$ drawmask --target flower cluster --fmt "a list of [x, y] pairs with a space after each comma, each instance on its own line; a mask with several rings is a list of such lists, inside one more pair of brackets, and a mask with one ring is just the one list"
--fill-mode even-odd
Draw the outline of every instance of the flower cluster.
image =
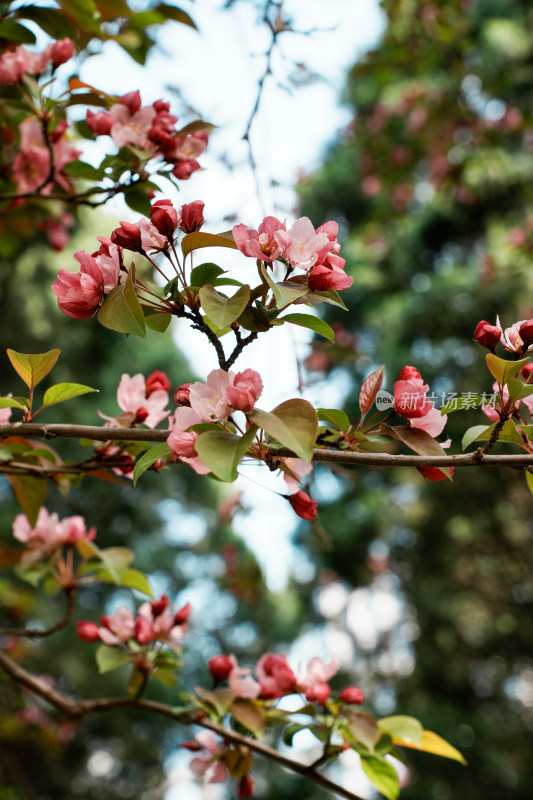
[[533, 350], [533, 319], [519, 320], [503, 331], [498, 317], [497, 316], [496, 325], [493, 325], [484, 320], [480, 321], [476, 327], [473, 339], [493, 353], [498, 343], [501, 343], [504, 348], [508, 351], [519, 355], [527, 352]]
[[192, 610], [189, 603], [177, 611], [171, 611], [169, 600], [166, 595], [162, 595], [160, 599], [150, 602], [146, 602], [141, 605], [136, 616], [127, 606], [120, 606], [113, 614], [100, 616], [100, 625], [90, 621], [81, 620], [76, 623], [78, 636], [82, 640], [88, 642], [95, 642], [99, 640], [109, 646], [126, 645], [132, 642], [143, 645], [159, 642], [174, 648], [181, 644], [186, 632], [188, 619]]
[[173, 165], [172, 174], [178, 179], [187, 180], [194, 171], [202, 168], [196, 159], [207, 148], [208, 136], [206, 130], [199, 130], [189, 133], [176, 130], [177, 117], [170, 113], [170, 103], [159, 99], [149, 106], [142, 106], [140, 93], [137, 89], [121, 96], [118, 103], [112, 105], [108, 111], [87, 112], [86, 121], [89, 128], [97, 135], [110, 135], [117, 147], [128, 146], [150, 157], [162, 156], [167, 164]]
[[170, 389], [170, 383], [165, 373], [156, 369], [146, 380], [141, 373], [131, 376], [127, 374], [122, 374], [117, 391], [117, 403], [124, 413], [113, 417], [102, 416], [110, 424], [122, 427], [129, 427], [135, 424], [144, 424], [150, 428], [154, 428], [164, 419], [168, 417], [170, 412], [166, 410], [169, 400], [168, 390]]
[[9, 84], [16, 84], [21, 82], [26, 75], [37, 77], [43, 74], [50, 65], [54, 69], [71, 59], [75, 52], [74, 42], [68, 37], [50, 44], [42, 53], [36, 53], [29, 50], [23, 45], [12, 51], [5, 51], [0, 58], [0, 83]]
[[239, 373], [217, 369], [208, 374], [206, 383], [198, 382], [190, 384], [187, 388], [179, 387], [176, 394], [181, 390], [181, 404], [176, 410], [171, 422], [171, 432], [167, 440], [173, 457], [187, 463], [199, 474], [207, 474], [210, 470], [200, 460], [194, 446], [198, 434], [188, 429], [203, 422], [223, 422], [235, 411], [251, 412], [264, 387], [260, 376], [254, 369], [247, 369]]
[[432, 437], [438, 436], [443, 430], [447, 421], [447, 415], [441, 415], [440, 411], [434, 407], [432, 402], [426, 397], [429, 387], [422, 379], [418, 370], [411, 366], [405, 366], [400, 373], [399, 380], [394, 383], [394, 407], [396, 412], [407, 419], [410, 427], [419, 429], [424, 431]]
[[354, 280], [344, 272], [345, 260], [339, 256], [340, 246], [337, 240], [338, 224], [331, 220], [315, 230], [310, 220], [306, 217], [299, 218], [288, 231], [285, 224], [274, 217], [269, 216], [254, 230], [243, 224], [233, 226], [233, 236], [238, 248], [245, 255], [270, 263], [277, 259], [283, 259], [292, 268], [302, 269], [307, 275], [309, 288], [313, 290], [342, 290], [350, 287]]
[[105, 295], [118, 285], [120, 280], [120, 273], [123, 262], [121, 249], [114, 244], [106, 237], [98, 237], [101, 244], [100, 249], [91, 255], [83, 251], [75, 252], [74, 257], [80, 265], [80, 271], [74, 274], [65, 269], [59, 270], [57, 279], [51, 286], [58, 299], [58, 306], [63, 313], [72, 318], [79, 319], [85, 319], [93, 316], [103, 302]]
[[79, 541], [92, 541], [97, 533], [94, 527], [87, 530], [85, 520], [80, 516], [66, 517], [60, 520], [57, 513], [50, 514], [45, 507], [41, 507], [35, 525], [31, 525], [25, 514], [18, 514], [13, 523], [13, 534], [16, 539], [26, 545], [27, 549], [28, 559], [32, 561], [48, 556], [64, 545], [73, 545]]

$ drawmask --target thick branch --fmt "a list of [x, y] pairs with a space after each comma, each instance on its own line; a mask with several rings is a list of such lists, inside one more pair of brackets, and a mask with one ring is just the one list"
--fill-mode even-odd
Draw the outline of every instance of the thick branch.
[[[526, 453], [507, 455], [485, 455], [481, 447], [472, 453], [453, 455], [431, 456], [404, 455], [319, 449], [313, 450], [313, 461], [317, 462], [378, 467], [406, 466], [411, 467], [470, 467], [477, 466], [522, 468], [533, 467], [533, 454]], [[134, 428], [88, 426], [57, 423], [47, 424], [17, 422], [0, 425], [0, 439], [15, 436], [20, 436], [47, 439], [62, 438], [83, 438], [96, 441], [118, 441], [131, 442], [135, 441], [159, 443], [166, 442], [170, 430], [158, 430]], [[282, 448], [274, 452], [274, 458], [295, 456], [288, 448]], [[70, 469], [66, 464], [62, 472], [68, 473]], [[107, 467], [106, 463], [102, 461], [102, 467]]]
[[195, 724], [212, 731], [234, 744], [244, 746], [292, 771], [309, 778], [325, 788], [349, 800], [363, 800], [359, 796], [343, 788], [316, 771], [312, 765], [307, 766], [284, 756], [274, 749], [254, 739], [249, 738], [204, 717], [202, 712], [191, 712], [191, 708], [177, 709], [156, 701], [128, 698], [103, 698], [95, 700], [73, 701], [46, 685], [5, 654], [0, 651], [0, 667], [14, 680], [47, 701], [70, 718], [79, 718], [90, 713], [112, 711], [118, 708], [136, 708], [165, 716], [183, 724]]

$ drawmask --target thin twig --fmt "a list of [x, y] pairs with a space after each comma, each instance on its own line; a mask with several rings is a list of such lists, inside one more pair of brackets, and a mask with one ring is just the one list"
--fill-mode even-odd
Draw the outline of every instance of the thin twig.
[[67, 601], [67, 606], [65, 614], [62, 619], [47, 629], [34, 629], [0, 628], [0, 635], [6, 635], [20, 637], [39, 638], [47, 637], [67, 626], [71, 620], [74, 609], [75, 592], [73, 589], [65, 590]]

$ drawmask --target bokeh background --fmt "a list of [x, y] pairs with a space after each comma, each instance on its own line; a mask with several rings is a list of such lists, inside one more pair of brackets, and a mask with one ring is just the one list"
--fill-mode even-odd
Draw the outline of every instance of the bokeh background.
[[[210, 1], [184, 5], [198, 23], [199, 33], [171, 22], [148, 30], [156, 45], [133, 48], [134, 61], [116, 46], [92, 42], [79, 64], [83, 78], [111, 92], [140, 88], [146, 103], [165, 95], [170, 83], [176, 110], [185, 121], [195, 112], [221, 127], [213, 135], [205, 172], [191, 178], [175, 201], [205, 200], [210, 231], [242, 221], [254, 227], [264, 214], [338, 221], [348, 270], [356, 279], [346, 298], [349, 314], [327, 308], [326, 319], [337, 328], [336, 344], [297, 341], [276, 390], [301, 391], [318, 406], [340, 404], [354, 418], [360, 383], [384, 362], [389, 390], [403, 364], [416, 365], [434, 392], [491, 391], [482, 350], [471, 340], [477, 321], [500, 315], [505, 325], [533, 316], [531, 265], [533, 247], [533, 10], [528, 0], [399, 0], [284, 3], [280, 11], [289, 29], [278, 39], [250, 136], [255, 172], [242, 136], [252, 113], [271, 38], [263, 17], [277, 18], [276, 3]], [[206, 659], [223, 650], [250, 664], [264, 651], [278, 647], [296, 662], [314, 654], [337, 656], [343, 666], [338, 680], [359, 683], [377, 714], [411, 713], [463, 751], [469, 766], [410, 752], [402, 797], [406, 800], [527, 800], [533, 784], [533, 648], [532, 501], [523, 476], [510, 470], [462, 470], [452, 483], [427, 484], [417, 472], [319, 467], [315, 470], [310, 493], [320, 501], [319, 523], [294, 525], [269, 494], [246, 478], [238, 485], [245, 493], [233, 504], [231, 493], [183, 468], [144, 476], [136, 490], [86, 479], [82, 489], [47, 504], [64, 514], [83, 513], [106, 545], [129, 544], [157, 590], [195, 606], [181, 684], [207, 682]], [[232, 788], [192, 784], [179, 743], [189, 735], [166, 721], [123, 712], [66, 726], [0, 678], [0, 800], [122, 800], [165, 800], [230, 797]], [[93, 422], [97, 408], [113, 415], [118, 375], [164, 368], [174, 385], [203, 376], [213, 365], [187, 334], [149, 337], [147, 344], [60, 315], [49, 287], [59, 267], [70, 266], [75, 249], [93, 250], [96, 234], [107, 234], [129, 212], [118, 206], [82, 216], [67, 250], [52, 255], [41, 238], [4, 230], [0, 239], [1, 389], [7, 392], [12, 378], [3, 358], [6, 346], [28, 353], [63, 348], [53, 380], [87, 380], [102, 393], [70, 404], [70, 422]], [[96, 681], [90, 645], [82, 658], [71, 633], [61, 632], [47, 643], [21, 642], [18, 653], [38, 672], [60, 677], [61, 690], [88, 697], [123, 691], [125, 678], [120, 670]], [[43, 602], [31, 588], [0, 571], [4, 621], [55, 620], [61, 613], [52, 596]], [[258, 799], [324, 798], [323, 791], [298, 777], [257, 762]], [[83, 592], [81, 616], [93, 618], [132, 598], [127, 593]], [[0, 482], [0, 535], [9, 544], [16, 507], [6, 483]], [[484, 421], [474, 409], [448, 418], [453, 451], [458, 453], [464, 428]], [[354, 761], [345, 760], [334, 776], [354, 791], [372, 796]], [[318, 743], [303, 735], [294, 741], [303, 756]], [[273, 517], [253, 515], [264, 494]], [[172, 692], [159, 688], [152, 695], [172, 702]], [[288, 346], [276, 341], [273, 362]], [[258, 470], [251, 477], [261, 485], [267, 480]]]

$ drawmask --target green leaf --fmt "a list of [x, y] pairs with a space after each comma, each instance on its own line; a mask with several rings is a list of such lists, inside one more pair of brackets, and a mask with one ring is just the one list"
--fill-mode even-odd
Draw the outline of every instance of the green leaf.
[[12, 407], [21, 409], [25, 411], [29, 406], [29, 400], [27, 404], [23, 403], [14, 398], [6, 397], [0, 397], [0, 408]]
[[49, 373], [57, 361], [61, 351], [57, 348], [46, 352], [42, 354], [22, 354], [8, 348], [7, 353], [9, 359], [13, 367], [21, 378], [31, 390]]
[[489, 430], [493, 428], [493, 425], [478, 425], [470, 428], [466, 431], [463, 437], [462, 442], [462, 447], [463, 451], [467, 449], [472, 442], [476, 441], [482, 434]]
[[188, 13], [181, 9], [166, 3], [161, 3], [156, 6], [156, 10], [160, 11], [167, 18], [191, 27], [196, 30], [197, 28], [195, 23]]
[[136, 485], [138, 480], [143, 473], [159, 459], [169, 458], [171, 454], [170, 448], [166, 442], [151, 447], [139, 458], [134, 467], [133, 480], [133, 484]]
[[199, 435], [195, 441], [195, 449], [201, 461], [209, 468], [212, 473], [222, 481], [231, 482], [237, 478], [237, 468], [238, 464], [247, 451], [255, 436], [258, 427], [252, 425], [245, 435], [240, 437], [224, 431], [207, 431]]
[[211, 691], [202, 687], [196, 687], [195, 690], [197, 696], [203, 701], [201, 705], [213, 708], [217, 715], [220, 717], [224, 716], [228, 711], [235, 697], [235, 696], [232, 690], [228, 688], [219, 689]]
[[318, 420], [317, 413], [311, 404], [304, 400], [296, 398], [284, 402], [269, 412], [258, 409], [254, 409], [249, 416], [256, 425], [264, 430], [283, 445], [287, 447], [299, 457], [308, 462], [312, 460], [313, 450], [318, 432]]
[[308, 294], [309, 290], [308, 286], [304, 283], [299, 283], [287, 281], [276, 283], [271, 276], [267, 268], [261, 262], [260, 267], [261, 274], [273, 293], [276, 300], [277, 308], [282, 309], [294, 302], [298, 299]]
[[124, 199], [126, 203], [131, 209], [148, 217], [150, 216], [151, 204], [145, 189], [136, 186], [126, 190], [124, 193]]
[[284, 744], [288, 746], [292, 746], [292, 741], [295, 734], [307, 728], [307, 726], [296, 722], [293, 722], [286, 727], [283, 732], [282, 736], [282, 740]]
[[194, 232], [186, 235], [182, 240], [181, 245], [182, 252], [185, 258], [191, 252], [198, 249], [206, 247], [224, 247], [234, 249], [238, 249], [232, 238], [229, 238], [220, 234], [213, 234], [202, 232]]
[[14, 17], [31, 20], [37, 23], [42, 30], [53, 38], [58, 39], [68, 37], [75, 40], [77, 32], [75, 28], [59, 9], [39, 7], [32, 3], [22, 6], [15, 11]]
[[[490, 440], [493, 431], [497, 423], [487, 426], [476, 426], [468, 430], [464, 435], [462, 444], [463, 450], [474, 441], [486, 441]], [[509, 419], [504, 424], [498, 436], [498, 441], [509, 442], [523, 447], [524, 443], [522, 438], [518, 432], [515, 424], [513, 420]]]
[[415, 718], [408, 716], [400, 715], [396, 715], [377, 720], [378, 726], [382, 732], [390, 734], [394, 739], [396, 744], [400, 744], [403, 742], [410, 742], [416, 744], [420, 744], [423, 732], [423, 728], [420, 722]]
[[525, 474], [526, 476], [526, 482], [529, 489], [532, 494], [533, 494], [533, 473], [531, 473], [528, 469]]
[[51, 386], [45, 393], [43, 399], [43, 408], [59, 403], [90, 392], [97, 392], [100, 391], [85, 385], [74, 383], [61, 383]]
[[98, 313], [98, 320], [105, 327], [121, 333], [132, 334], [146, 339], [146, 328], [144, 314], [135, 292], [134, 284], [135, 278], [135, 268], [132, 263], [125, 284], [115, 287], [108, 295]]
[[12, 487], [13, 491], [22, 511], [27, 517], [31, 526], [35, 525], [39, 511], [45, 500], [47, 489], [47, 480], [29, 476], [9, 475], [8, 478]]
[[211, 262], [206, 262], [194, 268], [191, 272], [189, 283], [191, 287], [201, 287], [207, 284], [213, 285], [213, 281], [221, 275], [225, 274], [225, 270], [216, 264]]
[[168, 666], [156, 668], [151, 674], [155, 680], [157, 680], [159, 683], [168, 688], [172, 688], [177, 682], [178, 677], [175, 668]]
[[[103, 178], [103, 171], [86, 162], [80, 161], [72, 161], [64, 167], [62, 171], [74, 178], [84, 179], [98, 182]], [[85, 106], [85, 104], [95, 104], [92, 99], [84, 95], [76, 97], [76, 100], [81, 100]], [[103, 103], [103, 101], [94, 94], [94, 99], [99, 100]]]
[[245, 285], [240, 288], [233, 297], [229, 298], [219, 293], [209, 283], [200, 289], [199, 295], [202, 307], [208, 317], [218, 328], [222, 329], [234, 322], [242, 313], [248, 304], [250, 296], [250, 286]]
[[153, 597], [153, 593], [150, 584], [146, 575], [140, 571], [135, 569], [125, 569], [121, 574], [119, 585], [138, 591], [150, 597]]
[[147, 327], [159, 333], [164, 333], [168, 327], [171, 321], [171, 314], [162, 312], [158, 313], [150, 313], [146, 315], [145, 320]]
[[376, 787], [380, 793], [390, 800], [396, 800], [399, 795], [399, 782], [398, 775], [392, 765], [382, 757], [376, 756], [361, 756], [361, 764], [365, 773], [370, 780]]
[[248, 730], [258, 739], [263, 737], [265, 726], [265, 716], [263, 711], [259, 705], [250, 699], [236, 698], [229, 709], [236, 720]]
[[263, 332], [271, 329], [271, 324], [266, 316], [260, 309], [253, 307], [247, 307], [237, 320], [238, 324], [247, 330], [254, 332]]
[[350, 421], [347, 415], [344, 411], [337, 409], [331, 409], [317, 408], [318, 419], [324, 421], [331, 423], [344, 432], [347, 432], [350, 426]]
[[516, 361], [508, 361], [500, 358], [489, 352], [486, 356], [486, 362], [490, 372], [501, 385], [505, 385], [508, 381], [509, 378], [513, 377], [528, 363], [530, 359], [526, 358]]
[[312, 330], [332, 342], [335, 342], [335, 334], [332, 328], [325, 322], [319, 318], [312, 315], [296, 313], [292, 313], [280, 318], [281, 321], [301, 326]]
[[339, 295], [335, 290], [330, 290], [326, 291], [310, 291], [306, 298], [306, 303], [313, 305], [323, 302], [339, 307], [344, 310], [348, 311], [349, 310]]
[[35, 35], [26, 27], [14, 21], [7, 21], [0, 23], [0, 39], [11, 41], [23, 44], [33, 44], [37, 41]]
[[133, 657], [117, 647], [109, 646], [103, 643], [97, 650], [95, 656], [100, 674], [103, 674], [113, 670], [131, 661]]
[[509, 378], [507, 383], [509, 391], [509, 401], [515, 402], [533, 394], [533, 385], [524, 383], [520, 380], [515, 378]]

